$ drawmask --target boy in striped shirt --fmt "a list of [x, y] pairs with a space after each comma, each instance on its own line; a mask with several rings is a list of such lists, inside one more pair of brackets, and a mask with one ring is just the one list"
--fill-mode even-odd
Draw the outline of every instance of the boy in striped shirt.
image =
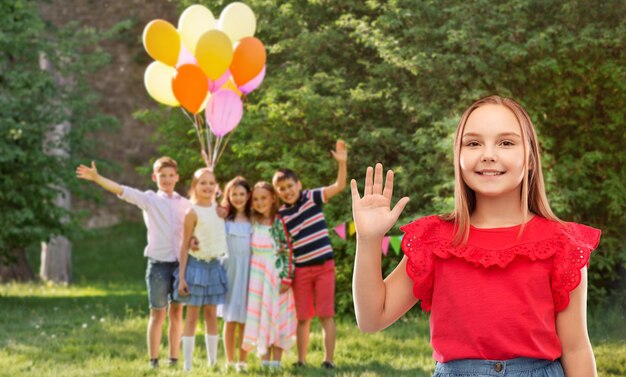
[[338, 163], [338, 174], [335, 184], [311, 190], [302, 190], [302, 185], [295, 172], [288, 169], [281, 169], [274, 174], [272, 182], [283, 204], [278, 211], [283, 218], [292, 239], [295, 267], [294, 292], [296, 304], [296, 312], [298, 320], [297, 333], [298, 359], [296, 366], [305, 366], [309, 338], [311, 319], [316, 316], [320, 318], [323, 333], [325, 357], [322, 367], [329, 369], [334, 368], [333, 358], [335, 343], [334, 302], [335, 272], [333, 252], [322, 207], [329, 199], [338, 194], [346, 187], [347, 171], [347, 151], [344, 141], [338, 140], [332, 155]]

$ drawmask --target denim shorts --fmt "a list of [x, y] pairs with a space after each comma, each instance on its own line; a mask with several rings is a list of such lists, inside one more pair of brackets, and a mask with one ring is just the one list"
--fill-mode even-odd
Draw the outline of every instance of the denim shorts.
[[161, 309], [166, 308], [169, 302], [173, 301], [174, 277], [174, 273], [178, 267], [178, 262], [163, 262], [154, 260], [149, 258], [146, 271], [146, 281], [148, 293], [148, 297], [150, 309]]
[[456, 360], [444, 363], [437, 363], [435, 369], [434, 377], [506, 377], [564, 377], [564, 373], [559, 360], [554, 361], [530, 358], [517, 358], [508, 360], [488, 360], [468, 359]]

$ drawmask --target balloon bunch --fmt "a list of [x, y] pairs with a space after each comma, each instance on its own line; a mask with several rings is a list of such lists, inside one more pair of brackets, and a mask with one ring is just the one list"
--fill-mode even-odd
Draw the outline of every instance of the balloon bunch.
[[[217, 21], [210, 10], [201, 5], [193, 5], [184, 10], [179, 19], [177, 28], [165, 20], [157, 19], [148, 23], [143, 32], [143, 44], [148, 54], [155, 59], [145, 70], [144, 81], [148, 93], [155, 101], [169, 106], [180, 107], [184, 114], [192, 121], [203, 152], [207, 153], [209, 165], [214, 168], [222, 154], [234, 129], [240, 121], [243, 114], [243, 103], [241, 98], [256, 89], [265, 78], [266, 51], [261, 41], [253, 37], [256, 29], [255, 15], [247, 5], [236, 2], [227, 5]], [[205, 119], [199, 115], [204, 109]]]

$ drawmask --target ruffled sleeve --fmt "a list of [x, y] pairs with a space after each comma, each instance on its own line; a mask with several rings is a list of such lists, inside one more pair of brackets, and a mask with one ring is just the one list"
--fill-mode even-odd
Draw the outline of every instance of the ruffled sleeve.
[[568, 305], [570, 300], [570, 292], [574, 290], [580, 283], [581, 279], [581, 269], [588, 265], [591, 252], [597, 247], [600, 239], [601, 232], [600, 230], [576, 223], [565, 223], [559, 226], [557, 238], [560, 242], [561, 246], [554, 256], [554, 262], [551, 280], [555, 312], [563, 311]]
[[432, 252], [432, 246], [439, 241], [439, 225], [443, 222], [436, 216], [429, 216], [414, 221], [399, 228], [405, 233], [402, 240], [402, 250], [407, 257], [406, 272], [410, 279], [414, 282], [413, 289], [413, 293], [416, 298], [421, 301], [421, 307], [423, 311], [430, 311], [432, 302], [433, 284], [433, 271], [434, 255]]

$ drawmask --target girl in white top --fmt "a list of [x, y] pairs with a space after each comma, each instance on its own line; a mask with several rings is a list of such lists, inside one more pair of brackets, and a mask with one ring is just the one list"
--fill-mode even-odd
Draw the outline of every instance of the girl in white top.
[[[190, 195], [193, 206], [187, 213], [184, 220], [183, 237], [180, 255], [180, 269], [177, 278], [177, 286], [176, 299], [187, 304], [187, 309], [182, 339], [184, 363], [184, 371], [190, 371], [192, 367], [192, 361], [195, 339], [195, 331], [201, 308], [203, 309], [205, 324], [205, 340], [209, 366], [216, 365], [217, 355], [218, 331], [216, 310], [218, 304], [224, 303], [227, 286], [227, 279], [225, 271], [219, 259], [226, 254], [227, 248], [225, 226], [224, 220], [218, 216], [216, 209], [215, 196], [218, 186], [215, 176], [212, 171], [206, 168], [201, 168], [194, 173], [191, 184]], [[199, 250], [190, 250], [188, 246], [192, 236], [199, 240]]]

